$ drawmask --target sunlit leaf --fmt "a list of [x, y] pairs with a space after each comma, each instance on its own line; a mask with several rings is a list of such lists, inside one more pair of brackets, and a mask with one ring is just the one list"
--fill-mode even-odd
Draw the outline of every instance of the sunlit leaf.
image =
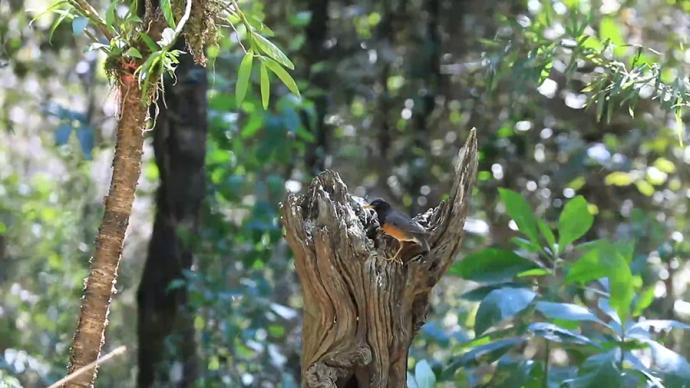
[[278, 63], [269, 59], [264, 62], [269, 69], [276, 75], [291, 92], [297, 96], [301, 96], [299, 90], [294, 80], [286, 70]]
[[251, 74], [253, 59], [253, 53], [251, 50], [245, 54], [240, 64], [239, 69], [237, 75], [237, 80], [235, 90], [235, 94], [236, 102], [237, 106], [240, 106], [244, 99], [247, 91]]
[[173, 11], [171, 5], [171, 0], [161, 0], [160, 3], [161, 8], [165, 19], [168, 26], [172, 28], [176, 28], [176, 23], [175, 23]]
[[588, 210], [588, 202], [581, 196], [577, 196], [567, 202], [560, 216], [558, 229], [559, 235], [559, 250], [563, 250], [574, 241], [581, 237], [591, 228], [594, 219]]
[[284, 53], [274, 44], [269, 40], [260, 34], [252, 34], [254, 41], [260, 50], [268, 56], [277, 62], [281, 65], [289, 69], [294, 70], [294, 65]]

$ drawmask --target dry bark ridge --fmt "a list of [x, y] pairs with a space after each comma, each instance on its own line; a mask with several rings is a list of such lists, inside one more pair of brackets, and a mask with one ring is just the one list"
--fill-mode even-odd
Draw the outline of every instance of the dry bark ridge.
[[[147, 108], [141, 101], [141, 92], [136, 78], [133, 74], [123, 71], [119, 79], [121, 116], [118, 124], [115, 153], [113, 160], [113, 171], [108, 195], [105, 200], [105, 208], [101, 226], [96, 239], [96, 247], [82, 300], [81, 311], [71, 350], [69, 373], [73, 372], [97, 359], [102, 347], [110, 302], [114, 289], [125, 234], [128, 224], [141, 167], [141, 159], [144, 136], [143, 131], [148, 113]], [[96, 377], [96, 367], [64, 384], [69, 387], [91, 387]]]
[[472, 130], [455, 164], [455, 179], [447, 201], [415, 218], [430, 231], [430, 253], [421, 256], [413, 250], [404, 250], [402, 265], [385, 261], [397, 248], [396, 244], [376, 230], [376, 216], [362, 208], [362, 199], [351, 196], [337, 173], [326, 170], [314, 179], [305, 194], [288, 196], [281, 210], [288, 243], [295, 254], [295, 264], [304, 295], [304, 318], [301, 373], [303, 387], [405, 387], [408, 350], [414, 336], [426, 319], [430, 291], [446, 271], [460, 247], [470, 194], [477, 167], [476, 131]]

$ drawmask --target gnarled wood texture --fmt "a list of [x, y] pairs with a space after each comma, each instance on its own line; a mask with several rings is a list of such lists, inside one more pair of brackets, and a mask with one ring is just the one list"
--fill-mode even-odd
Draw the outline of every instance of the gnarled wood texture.
[[403, 265], [386, 261], [397, 249], [396, 242], [380, 233], [376, 216], [362, 207], [363, 199], [351, 196], [337, 173], [326, 171], [317, 176], [303, 195], [289, 195], [282, 207], [282, 221], [286, 229], [286, 238], [295, 255], [295, 265], [304, 293], [304, 318], [302, 360], [302, 387], [406, 387], [407, 354], [413, 337], [426, 319], [429, 292], [448, 268], [460, 247], [470, 194], [477, 168], [476, 133], [472, 130], [455, 164], [455, 177], [448, 201], [414, 218], [431, 232], [429, 254], [421, 255], [413, 245], [403, 251]]

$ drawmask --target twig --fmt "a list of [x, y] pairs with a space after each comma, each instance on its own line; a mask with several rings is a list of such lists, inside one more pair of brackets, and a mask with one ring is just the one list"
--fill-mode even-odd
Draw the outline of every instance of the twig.
[[86, 365], [78, 369], [54, 383], [47, 388], [57, 388], [70, 381], [78, 376], [83, 373], [93, 368], [126, 351], [126, 346], [122, 345], [109, 353]]

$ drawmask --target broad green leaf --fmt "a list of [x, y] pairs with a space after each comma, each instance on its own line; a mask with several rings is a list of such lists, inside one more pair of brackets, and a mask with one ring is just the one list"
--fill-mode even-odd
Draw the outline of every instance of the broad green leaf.
[[629, 314], [634, 293], [633, 277], [627, 259], [622, 255], [629, 254], [628, 244], [614, 244], [604, 240], [586, 246], [589, 250], [578, 260], [569, 267], [566, 277], [566, 282], [570, 284], [575, 283], [583, 284], [604, 277], [608, 278], [610, 295], [610, 304], [616, 311], [620, 317], [624, 321]]
[[534, 263], [522, 257], [511, 251], [497, 248], [486, 248], [486, 249], [476, 252], [453, 264], [449, 272], [451, 275], [455, 275], [465, 279], [480, 282], [497, 282], [509, 280], [519, 273], [537, 267]]
[[80, 16], [81, 17], [77, 17], [72, 20], [72, 30], [74, 34], [78, 36], [82, 34], [87, 26], [89, 22], [88, 18]]
[[250, 49], [244, 56], [240, 64], [238, 72], [236, 85], [235, 90], [236, 105], [239, 107], [245, 98], [248, 87], [249, 81], [251, 74], [254, 53]]
[[634, 301], [634, 306], [632, 315], [637, 316], [641, 315], [652, 303], [655, 297], [655, 286], [650, 286], [645, 289], [641, 292], [637, 293], [636, 297]]
[[63, 123], [56, 128], [55, 133], [55, 141], [56, 145], [63, 145], [67, 143], [72, 132], [73, 127], [67, 124]]
[[478, 309], [475, 319], [475, 331], [479, 336], [494, 325], [514, 316], [528, 307], [536, 295], [533, 291], [523, 288], [502, 288], [490, 292], [482, 301]]
[[268, 72], [265, 65], [262, 60], [260, 67], [260, 84], [262, 103], [264, 110], [268, 109], [269, 102], [270, 96], [270, 82]]
[[500, 188], [499, 192], [502, 202], [505, 204], [507, 213], [516, 223], [520, 232], [527, 236], [533, 244], [539, 244], [537, 220], [530, 206], [524, 198], [518, 193], [511, 190]]
[[568, 201], [560, 215], [558, 228], [559, 236], [558, 246], [560, 251], [562, 251], [573, 242], [584, 235], [591, 227], [594, 219], [588, 210], [588, 204], [584, 197], [578, 195], [574, 198]]
[[651, 329], [658, 331], [667, 331], [673, 329], [690, 330], [690, 325], [674, 320], [648, 320], [640, 321], [636, 323], [629, 328], [630, 331], [637, 329], [641, 329], [647, 331]]
[[260, 34], [256, 33], [251, 35], [255, 43], [261, 51], [274, 60], [283, 66], [288, 68], [294, 71], [294, 65], [284, 53], [274, 44], [266, 38]]
[[543, 302], [536, 302], [535, 308], [545, 316], [550, 319], [557, 319], [571, 321], [582, 321], [601, 322], [596, 316], [595, 314], [590, 311], [585, 307], [573, 304], [565, 303]]
[[417, 362], [415, 368], [415, 379], [416, 383], [419, 388], [434, 388], [436, 381], [436, 377], [430, 366], [426, 360], [422, 360]]
[[269, 69], [277, 76], [290, 91], [297, 96], [301, 96], [299, 90], [294, 80], [284, 68], [278, 63], [270, 59], [269, 59], [264, 62]]
[[569, 387], [584, 388], [599, 388], [603, 387], [610, 388], [621, 388], [625, 386], [621, 373], [618, 369], [613, 358], [607, 353], [598, 355], [589, 358], [580, 369], [580, 373], [578, 377], [569, 381]]
[[459, 298], [471, 301], [480, 301], [486, 297], [492, 290], [508, 287], [520, 288], [527, 285], [515, 282], [501, 282], [499, 283], [489, 283], [488, 285], [475, 288], [462, 294]]
[[632, 184], [633, 180], [630, 174], [626, 172], [619, 171], [617, 172], [613, 172], [609, 174], [605, 177], [605, 185], [623, 186], [627, 186]]
[[568, 343], [582, 345], [591, 345], [596, 346], [590, 339], [582, 335], [572, 331], [547, 322], [535, 322], [528, 325], [528, 330], [533, 334], [539, 337], [541, 337], [553, 342], [560, 343]]
[[176, 27], [174, 16], [171, 5], [171, 0], [160, 0], [160, 4], [163, 14], [168, 26], [172, 28]]

